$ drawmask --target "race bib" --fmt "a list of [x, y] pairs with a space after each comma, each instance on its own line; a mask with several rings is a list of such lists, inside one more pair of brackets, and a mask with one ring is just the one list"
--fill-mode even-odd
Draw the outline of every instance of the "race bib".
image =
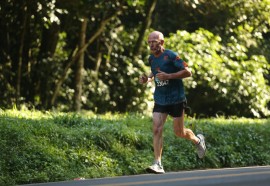
[[165, 80], [161, 81], [156, 77], [155, 76], [155, 80], [158, 87], [163, 86], [165, 86], [169, 84], [169, 80]]

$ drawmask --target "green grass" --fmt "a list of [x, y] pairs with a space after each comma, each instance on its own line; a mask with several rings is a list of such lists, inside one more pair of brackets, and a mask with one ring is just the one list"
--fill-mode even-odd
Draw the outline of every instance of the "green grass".
[[[145, 173], [145, 169], [153, 160], [152, 137], [152, 124], [151, 117], [138, 114], [114, 114], [96, 115], [92, 113], [83, 113], [79, 114], [35, 111], [0, 110], [0, 143], [1, 147], [0, 156], [0, 185], [10, 185], [68, 180], [78, 177], [94, 178], [127, 175], [141, 174]], [[218, 118], [197, 120], [192, 118], [186, 119], [186, 126], [190, 128], [196, 133], [203, 133], [206, 137], [208, 150], [206, 157], [202, 160], [198, 159], [195, 149], [191, 142], [186, 140], [177, 138], [173, 133], [172, 120], [169, 118], [165, 126], [164, 133], [163, 166], [167, 172], [172, 171], [213, 168], [265, 165], [270, 165], [270, 119], [248, 119], [242, 118], [230, 119]]]

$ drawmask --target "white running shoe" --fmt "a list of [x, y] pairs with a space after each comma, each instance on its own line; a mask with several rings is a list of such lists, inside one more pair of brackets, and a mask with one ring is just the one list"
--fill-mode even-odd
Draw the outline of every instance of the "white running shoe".
[[198, 134], [197, 136], [200, 140], [199, 144], [196, 145], [197, 149], [197, 153], [199, 158], [203, 158], [205, 156], [206, 150], [205, 139], [203, 135], [202, 134]]
[[154, 163], [154, 164], [150, 166], [145, 170], [150, 173], [160, 174], [164, 174], [165, 172], [162, 165], [159, 163]]

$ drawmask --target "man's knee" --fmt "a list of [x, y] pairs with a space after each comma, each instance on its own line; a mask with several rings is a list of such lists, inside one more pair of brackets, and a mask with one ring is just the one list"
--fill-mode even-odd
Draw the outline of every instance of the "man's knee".
[[153, 129], [153, 134], [156, 135], [162, 135], [163, 129], [162, 125], [156, 125], [158, 126], [154, 126]]

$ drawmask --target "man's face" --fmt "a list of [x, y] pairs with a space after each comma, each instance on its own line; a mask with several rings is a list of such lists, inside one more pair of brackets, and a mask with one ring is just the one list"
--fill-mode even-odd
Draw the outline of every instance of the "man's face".
[[150, 35], [148, 38], [148, 44], [150, 48], [152, 54], [159, 54], [161, 51], [162, 46], [162, 42], [157, 35]]

